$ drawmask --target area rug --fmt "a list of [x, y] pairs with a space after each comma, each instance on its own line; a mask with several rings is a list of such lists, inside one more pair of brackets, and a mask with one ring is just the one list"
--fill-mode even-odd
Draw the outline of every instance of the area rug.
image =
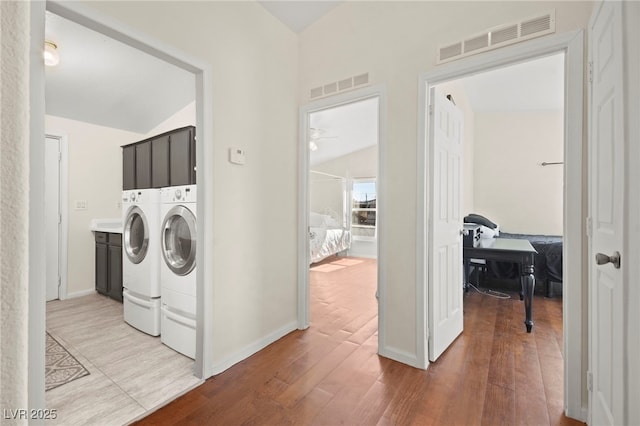
[[50, 390], [90, 374], [86, 368], [72, 355], [54, 338], [47, 332], [46, 335], [46, 349], [45, 372], [45, 391]]

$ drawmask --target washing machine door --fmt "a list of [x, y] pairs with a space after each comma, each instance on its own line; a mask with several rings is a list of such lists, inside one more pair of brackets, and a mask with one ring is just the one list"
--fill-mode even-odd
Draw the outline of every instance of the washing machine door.
[[139, 264], [146, 257], [149, 246], [149, 229], [147, 219], [143, 211], [137, 206], [132, 206], [127, 213], [123, 229], [123, 247], [127, 257], [133, 264]]
[[193, 213], [187, 208], [181, 205], [177, 205], [169, 210], [165, 216], [162, 227], [162, 251], [164, 260], [169, 269], [178, 275], [183, 276], [189, 274], [194, 268], [196, 264], [196, 219]]

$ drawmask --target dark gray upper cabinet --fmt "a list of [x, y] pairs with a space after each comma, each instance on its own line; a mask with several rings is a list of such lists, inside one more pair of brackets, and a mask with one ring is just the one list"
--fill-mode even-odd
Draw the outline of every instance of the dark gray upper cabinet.
[[151, 141], [145, 141], [136, 145], [136, 173], [135, 171], [136, 179], [136, 189], [144, 189], [151, 188], [151, 172], [152, 168], [151, 157], [151, 152], [152, 148]]
[[170, 186], [183, 185], [187, 185], [195, 183], [192, 179], [192, 171], [196, 164], [192, 164], [192, 148], [194, 148], [193, 139], [193, 133], [191, 128], [186, 128], [175, 132], [170, 135]]
[[128, 145], [123, 147], [123, 190], [136, 189], [135, 174], [136, 170], [135, 157], [135, 145]]
[[123, 146], [123, 190], [134, 189], [159, 188], [170, 186], [196, 184], [196, 176], [195, 127], [187, 126], [132, 144]]
[[152, 140], [152, 179], [151, 186], [154, 188], [160, 188], [170, 186], [170, 181], [169, 170], [170, 164], [169, 135], [166, 135]]

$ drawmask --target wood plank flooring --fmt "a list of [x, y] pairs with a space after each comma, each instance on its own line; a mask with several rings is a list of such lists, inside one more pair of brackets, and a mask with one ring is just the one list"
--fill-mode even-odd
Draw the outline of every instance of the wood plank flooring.
[[534, 298], [534, 333], [527, 334], [523, 323], [525, 310], [516, 293], [509, 300], [500, 300], [473, 292], [465, 295], [465, 331], [443, 355], [426, 372], [377, 356], [376, 262], [368, 259], [334, 258], [323, 262], [338, 268], [311, 268], [311, 327], [305, 331], [295, 331], [140, 421], [141, 425], [263, 424], [268, 425], [565, 425], [582, 424], [564, 417], [562, 410], [563, 377], [562, 344], [562, 299]]
[[193, 361], [162, 344], [159, 337], [152, 337], [126, 324], [123, 318], [123, 305], [104, 296], [93, 294], [88, 296], [60, 301], [47, 302], [47, 331], [89, 370], [89, 375], [45, 392], [47, 408], [57, 410], [57, 419], [46, 424], [77, 425], [120, 425], [129, 423], [202, 383], [192, 372]]

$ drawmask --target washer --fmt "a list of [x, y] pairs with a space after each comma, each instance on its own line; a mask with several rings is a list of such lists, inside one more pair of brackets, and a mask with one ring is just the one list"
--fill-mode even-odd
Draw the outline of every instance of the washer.
[[161, 200], [161, 248], [160, 274], [162, 295], [161, 314], [162, 342], [177, 351], [191, 358], [195, 358], [196, 336], [196, 240], [197, 230], [196, 211], [197, 191], [195, 185], [163, 187], [160, 194]]
[[148, 334], [157, 337], [160, 333], [160, 298], [161, 294], [160, 273], [160, 189], [137, 189], [123, 191], [122, 203], [123, 219], [123, 292], [124, 320], [132, 326]]

